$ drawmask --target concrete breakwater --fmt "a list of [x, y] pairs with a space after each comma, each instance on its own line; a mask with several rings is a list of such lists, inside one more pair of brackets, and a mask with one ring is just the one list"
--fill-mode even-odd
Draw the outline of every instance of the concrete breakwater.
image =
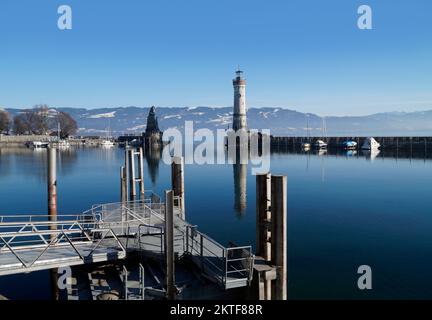
[[[319, 139], [323, 140], [327, 143], [329, 148], [341, 148], [344, 141], [356, 141], [359, 149], [368, 137], [351, 136], [341, 137], [277, 137], [271, 136], [271, 147], [278, 147], [286, 146], [293, 147], [299, 147], [304, 143], [308, 142], [312, 143]], [[403, 136], [400, 137], [396, 136], [388, 136], [384, 137], [374, 137], [376, 141], [380, 143], [382, 149], [428, 150], [428, 149], [432, 150], [432, 137], [420, 136], [413, 137]]]

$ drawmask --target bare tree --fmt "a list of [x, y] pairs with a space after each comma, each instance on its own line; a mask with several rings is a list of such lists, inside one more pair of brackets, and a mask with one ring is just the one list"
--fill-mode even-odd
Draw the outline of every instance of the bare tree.
[[4, 110], [0, 110], [0, 133], [7, 132], [9, 132], [10, 122], [9, 116], [8, 112]]
[[32, 133], [30, 131], [30, 129], [26, 122], [24, 118], [24, 114], [19, 114], [14, 117], [13, 124], [13, 130], [16, 135], [28, 134]]
[[76, 122], [68, 113], [59, 111], [61, 112], [58, 112], [58, 122], [60, 125], [60, 137], [63, 139], [68, 137], [76, 133], [78, 128]]
[[49, 119], [49, 110], [48, 106], [44, 105], [38, 105], [31, 109], [25, 110], [18, 115], [14, 119], [14, 132], [17, 134], [30, 134], [43, 135], [47, 134], [50, 128]]
[[52, 112], [50, 113], [48, 105], [36, 105], [33, 109], [25, 110], [14, 118], [14, 132], [17, 134], [28, 134], [43, 135], [58, 131], [58, 125], [60, 125], [60, 137], [63, 139], [76, 133], [77, 129], [77, 123], [68, 113], [59, 111], [56, 113]]
[[31, 130], [33, 134], [43, 135], [47, 134], [50, 128], [49, 107], [46, 105], [36, 105], [28, 114], [28, 118]]

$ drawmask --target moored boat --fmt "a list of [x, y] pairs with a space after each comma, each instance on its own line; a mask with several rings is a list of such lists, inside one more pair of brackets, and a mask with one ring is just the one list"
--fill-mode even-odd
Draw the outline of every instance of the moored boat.
[[369, 138], [366, 138], [362, 146], [362, 149], [365, 150], [375, 150], [379, 149], [381, 145], [372, 137], [367, 137]]
[[311, 144], [309, 143], [302, 143], [302, 149], [305, 150], [309, 150], [311, 148]]
[[27, 147], [36, 149], [43, 148], [47, 148], [49, 146], [49, 142], [37, 141], [30, 141], [26, 143]]
[[320, 140], [315, 141], [314, 145], [313, 143], [314, 148], [318, 148], [320, 149], [327, 148], [327, 143], [322, 140], [318, 139]]
[[110, 140], [103, 140], [100, 142], [100, 146], [101, 146], [105, 148], [109, 148], [114, 146], [114, 142]]
[[356, 149], [358, 144], [357, 143], [356, 141], [351, 140], [347, 140], [342, 143], [342, 147], [346, 150], [351, 150]]

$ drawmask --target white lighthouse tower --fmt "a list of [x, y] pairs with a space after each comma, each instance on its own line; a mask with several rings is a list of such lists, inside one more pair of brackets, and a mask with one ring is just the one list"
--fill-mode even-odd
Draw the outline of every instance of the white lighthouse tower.
[[247, 130], [246, 109], [246, 95], [245, 97], [246, 89], [246, 81], [243, 77], [243, 72], [239, 68], [236, 72], [236, 77], [233, 81], [234, 93], [234, 101], [233, 120], [233, 124], [232, 129], [235, 131], [242, 129]]

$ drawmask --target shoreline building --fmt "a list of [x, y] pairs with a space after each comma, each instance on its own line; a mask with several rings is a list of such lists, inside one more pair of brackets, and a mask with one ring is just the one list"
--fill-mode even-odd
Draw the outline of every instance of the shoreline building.
[[246, 81], [243, 77], [243, 72], [239, 68], [236, 72], [236, 77], [233, 81], [234, 93], [233, 119], [232, 129], [235, 131], [242, 129], [247, 130], [246, 104]]

